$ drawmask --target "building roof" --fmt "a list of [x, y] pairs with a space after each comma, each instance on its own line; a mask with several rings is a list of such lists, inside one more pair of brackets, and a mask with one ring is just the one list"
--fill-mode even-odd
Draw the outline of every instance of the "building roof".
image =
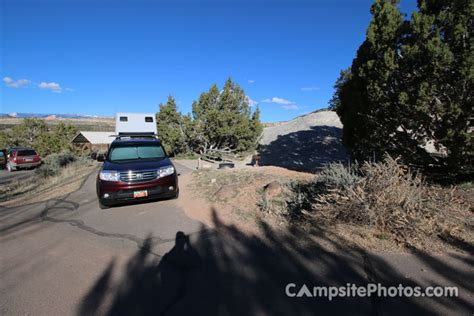
[[161, 144], [161, 142], [160, 140], [155, 138], [153, 139], [138, 138], [134, 138], [132, 139], [116, 139], [114, 140], [114, 144], [130, 144], [143, 143], [141, 144], [148, 143], [157, 143]]
[[81, 143], [102, 144], [111, 144], [112, 142], [115, 138], [109, 136], [114, 135], [113, 131], [104, 132], [88, 131], [81, 131], [70, 141], [73, 143]]

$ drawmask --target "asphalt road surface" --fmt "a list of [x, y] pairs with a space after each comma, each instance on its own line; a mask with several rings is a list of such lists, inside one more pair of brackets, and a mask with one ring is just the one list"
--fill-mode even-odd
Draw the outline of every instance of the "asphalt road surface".
[[[0, 315], [307, 315], [324, 314], [381, 315], [420, 314], [473, 314], [473, 256], [456, 254], [434, 256], [419, 251], [409, 254], [373, 254], [326, 240], [335, 250], [329, 251], [323, 243], [301, 243], [308, 237], [296, 231], [281, 234], [262, 223], [263, 237], [241, 232], [237, 228], [223, 223], [216, 210], [214, 220], [215, 229], [208, 228], [186, 216], [176, 200], [169, 200], [116, 207], [104, 210], [99, 208], [95, 194], [95, 171], [76, 192], [63, 197], [45, 202], [0, 209]], [[419, 298], [341, 297], [330, 300], [324, 297], [311, 297], [313, 286], [344, 286], [348, 284], [365, 285], [369, 282], [380, 283], [385, 286], [457, 286], [459, 291], [459, 297]], [[294, 283], [295, 287], [289, 286], [290, 294], [295, 294], [306, 284], [310, 292], [303, 291], [303, 297], [288, 297], [285, 292], [288, 283]], [[177, 164], [178, 169], [183, 175], [191, 170]], [[325, 239], [327, 232], [320, 230], [320, 240]]]
[[14, 181], [24, 181], [31, 177], [34, 173], [34, 169], [25, 170], [25, 169], [18, 170], [13, 172], [9, 172], [8, 170], [4, 169], [0, 169], [0, 185], [7, 185], [13, 182]]

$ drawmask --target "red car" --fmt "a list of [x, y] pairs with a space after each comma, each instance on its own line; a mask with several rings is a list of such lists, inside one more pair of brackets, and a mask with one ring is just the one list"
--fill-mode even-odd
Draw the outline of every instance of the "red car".
[[41, 158], [35, 150], [30, 148], [12, 148], [8, 151], [7, 158], [7, 164], [6, 164], [8, 171], [13, 172], [11, 171], [17, 170], [23, 168], [32, 168], [41, 165]]

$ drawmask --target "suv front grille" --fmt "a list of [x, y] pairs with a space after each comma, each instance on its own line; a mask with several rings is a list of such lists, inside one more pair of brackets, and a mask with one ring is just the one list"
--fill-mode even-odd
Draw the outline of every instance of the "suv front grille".
[[150, 170], [136, 171], [130, 170], [132, 171], [128, 171], [120, 172], [120, 180], [124, 182], [131, 183], [140, 183], [144, 182], [151, 181], [157, 178], [157, 170]]

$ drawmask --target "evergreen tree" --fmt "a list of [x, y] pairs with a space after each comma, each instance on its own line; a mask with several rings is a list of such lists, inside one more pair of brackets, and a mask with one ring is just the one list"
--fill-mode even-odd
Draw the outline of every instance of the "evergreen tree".
[[472, 134], [468, 132], [469, 121], [472, 117], [473, 101], [474, 55], [472, 33], [474, 2], [467, 0], [418, 0], [419, 11], [413, 13], [410, 21], [404, 21], [397, 7], [397, 1], [376, 0], [370, 9], [373, 16], [367, 31], [366, 39], [359, 49], [351, 67], [342, 73], [335, 86], [335, 94], [331, 102], [332, 108], [336, 110], [344, 126], [342, 140], [354, 158], [362, 160], [374, 157], [380, 158], [384, 152], [400, 156], [407, 162], [414, 162], [426, 165], [433, 163], [433, 158], [425, 150], [427, 142], [433, 142], [437, 148], [447, 149], [447, 158], [440, 163], [453, 169], [462, 169], [472, 163]]
[[220, 124], [218, 119], [219, 115], [218, 101], [219, 99], [219, 91], [215, 83], [207, 92], [202, 92], [198, 100], [193, 102], [192, 109], [193, 118], [194, 122], [193, 131], [194, 136], [193, 141], [195, 146], [195, 150], [199, 152], [206, 152], [211, 146], [215, 146], [217, 145], [212, 143], [218, 139], [218, 129], [220, 129]]
[[11, 131], [4, 129], [6, 130], [0, 130], [0, 149], [3, 149], [11, 147], [14, 145], [15, 145]]
[[0, 148], [5, 148], [17, 146], [31, 147], [38, 151], [42, 156], [46, 156], [50, 154], [72, 149], [71, 140], [77, 133], [77, 128], [72, 125], [60, 122], [53, 128], [47, 125], [45, 120], [36, 118], [27, 118], [22, 120], [21, 124], [17, 125], [11, 130], [7, 130], [0, 132]]
[[62, 151], [72, 150], [71, 140], [77, 133], [77, 128], [74, 126], [63, 122], [59, 122], [55, 127], [46, 132], [41, 133], [36, 139], [33, 146], [41, 155], [46, 156], [53, 153], [58, 153]]
[[261, 136], [263, 132], [263, 125], [260, 120], [260, 110], [258, 106], [257, 106], [254, 112], [253, 112], [250, 124], [250, 128], [252, 132], [251, 136], [251, 140], [253, 143], [254, 147], [256, 147], [257, 143]]
[[157, 128], [158, 136], [161, 140], [167, 152], [172, 153], [182, 153], [187, 151], [186, 137], [183, 125], [182, 115], [177, 110], [175, 99], [170, 94], [165, 104], [159, 104], [159, 111], [156, 116]]
[[14, 141], [15, 145], [33, 147], [41, 135], [49, 132], [49, 130], [45, 120], [41, 119], [33, 118], [25, 118], [21, 123], [13, 128], [12, 134], [15, 140]]
[[210, 149], [224, 149], [236, 151], [244, 151], [252, 148], [255, 144], [257, 137], [256, 133], [261, 131], [258, 126], [259, 122], [259, 111], [255, 117], [256, 122], [252, 122], [252, 115], [247, 98], [243, 89], [229, 78], [225, 83], [221, 93], [215, 84], [206, 92], [201, 94], [198, 101], [193, 102], [193, 110], [195, 141], [199, 152], [206, 152]]
[[438, 149], [443, 148], [447, 150], [447, 158], [443, 163], [448, 167], [453, 170], [468, 166], [472, 156], [472, 134], [468, 132], [469, 118], [473, 117], [474, 50], [472, 34], [474, 3], [468, 0], [447, 1], [443, 0], [431, 1], [422, 0], [418, 1], [419, 11], [413, 13], [401, 52], [404, 57], [401, 61], [402, 73], [402, 84], [399, 90], [401, 104], [412, 119], [407, 121], [411, 123], [408, 127], [413, 137], [422, 145], [428, 140], [432, 140]]
[[178, 112], [174, 99], [170, 96], [166, 104], [160, 104], [160, 108], [157, 114], [158, 134], [166, 149], [178, 153], [185, 153], [189, 152], [206, 153], [210, 150], [228, 150], [238, 152], [245, 151], [255, 147], [264, 127], [260, 121], [260, 112], [258, 108], [252, 113], [247, 98], [243, 89], [229, 78], [225, 83], [221, 92], [215, 83], [207, 92], [201, 93], [198, 100], [192, 103], [192, 114], [183, 115]]
[[399, 43], [400, 31], [403, 19], [395, 1], [376, 0], [370, 9], [373, 16], [367, 31], [366, 39], [359, 49], [350, 69], [350, 76], [347, 71], [342, 73], [338, 85], [339, 93], [332, 102], [344, 125], [343, 142], [357, 159], [366, 159], [375, 155], [379, 157], [386, 151], [392, 151], [397, 143], [388, 136], [395, 132], [397, 127], [387, 114], [397, 111], [394, 107], [394, 78], [397, 71], [397, 52]]

